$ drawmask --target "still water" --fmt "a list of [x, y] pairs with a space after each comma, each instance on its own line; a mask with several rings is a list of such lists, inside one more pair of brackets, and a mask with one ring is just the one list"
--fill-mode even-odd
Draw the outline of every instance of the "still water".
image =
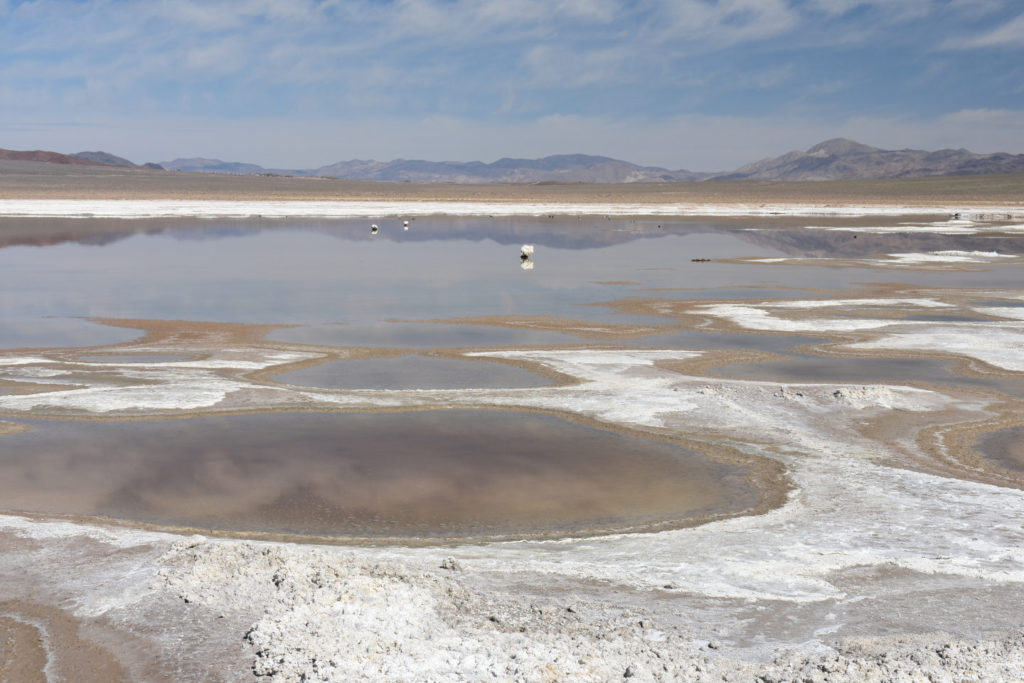
[[676, 445], [580, 425], [552, 416], [508, 411], [421, 411], [390, 413], [289, 413], [113, 423], [34, 421], [30, 431], [4, 437], [4, 454], [0, 461], [0, 499], [8, 510], [107, 516], [175, 526], [338, 536], [482, 536], [604, 530], [739, 511], [758, 502], [760, 494], [745, 480], [746, 468], [714, 461]]
[[[277, 340], [352, 346], [418, 348], [573, 343], [578, 338], [554, 332], [491, 328], [478, 325], [438, 325], [418, 321], [501, 315], [559, 316], [611, 323], [667, 324], [667, 320], [617, 314], [602, 306], [583, 306], [631, 296], [682, 298], [736, 298], [793, 296], [793, 289], [843, 289], [882, 279], [871, 269], [695, 262], [691, 259], [819, 255], [830, 250], [841, 256], [868, 256], [889, 250], [995, 248], [991, 240], [954, 236], [867, 235], [852, 241], [848, 234], [760, 228], [758, 219], [722, 222], [665, 220], [418, 218], [407, 232], [383, 220], [379, 235], [370, 235], [366, 221], [146, 221], [139, 230], [94, 236], [111, 222], [86, 219], [47, 220], [47, 229], [61, 236], [33, 245], [31, 224], [0, 232], [0, 347], [83, 346], [124, 341], [135, 335], [131, 330], [103, 328], [87, 318], [141, 318], [295, 325], [271, 334]], [[1016, 270], [995, 268], [967, 274], [885, 270], [884, 281], [926, 286], [1002, 287], [1017, 283]], [[522, 270], [518, 250], [524, 242], [536, 246], [532, 270]], [[997, 246], [1003, 253], [1024, 252], [1024, 240], [1006, 239]]]

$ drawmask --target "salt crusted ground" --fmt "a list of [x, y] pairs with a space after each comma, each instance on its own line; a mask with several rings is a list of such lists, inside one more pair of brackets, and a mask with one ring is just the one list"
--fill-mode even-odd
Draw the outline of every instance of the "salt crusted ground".
[[[682, 202], [667, 203], [591, 202], [413, 201], [365, 201], [252, 200], [248, 201], [151, 199], [147, 200], [82, 199], [0, 199], [0, 216], [21, 217], [80, 217], [133, 219], [160, 217], [322, 217], [327, 218], [419, 215], [480, 216], [610, 215], [619, 216], [819, 216], [839, 217], [925, 215], [947, 216], [956, 215], [957, 219], [855, 229], [865, 231], [911, 231], [963, 233], [984, 230], [988, 221], [1010, 221], [1024, 217], [1024, 207], [1011, 204], [973, 209], [955, 205], [862, 205], [783, 202], [748, 204], [737, 202], [714, 203]], [[1022, 226], [1013, 224], [1006, 229], [1019, 231]]]
[[836, 267], [865, 267], [946, 270], [958, 266], [963, 269], [974, 269], [983, 266], [1019, 264], [1022, 258], [1016, 254], [1004, 254], [994, 251], [973, 251], [943, 250], [919, 253], [900, 253], [884, 254], [873, 258], [787, 257], [753, 257], [728, 260], [733, 262], [755, 264], [806, 265]]
[[[495, 356], [548, 368], [579, 380], [562, 386], [511, 390], [389, 391], [328, 391], [278, 385], [265, 378], [272, 369], [331, 355], [323, 349], [259, 342], [210, 325], [189, 337], [163, 322], [165, 332], [136, 343], [89, 351], [90, 361], [76, 360], [77, 350], [2, 354], [0, 378], [15, 383], [46, 383], [47, 392], [0, 396], [5, 415], [115, 416], [330, 407], [509, 406], [565, 411], [626, 427], [643, 427], [736, 446], [784, 464], [794, 487], [784, 505], [767, 513], [669, 531], [568, 540], [470, 544], [439, 548], [336, 548], [196, 538], [62, 522], [3, 517], [5, 585], [24, 588], [24, 600], [67, 610], [79, 620], [81, 632], [115, 651], [130, 678], [174, 670], [183, 678], [246, 680], [256, 675], [276, 680], [613, 680], [697, 680], [913, 678], [994, 680], [1024, 677], [1024, 650], [1017, 607], [1024, 596], [1024, 491], [973, 481], [948, 452], [924, 450], [913, 425], [991, 417], [992, 399], [903, 386], [786, 384], [696, 377], [671, 369], [699, 357], [702, 352], [611, 349], [485, 352], [468, 357]], [[945, 307], [935, 298], [859, 300], [869, 307]], [[145, 363], [94, 359], [104, 353], [178, 356], [186, 360]], [[760, 307], [771, 312], [829, 310], [823, 302], [807, 301]], [[54, 671], [68, 653], [53, 646]], [[906, 428], [884, 428], [895, 413]]]
[[[929, 425], [1012, 419], [1015, 407], [988, 393], [959, 394], [922, 386], [778, 383], [722, 379], [692, 374], [687, 364], [715, 360], [715, 352], [610, 349], [488, 351], [466, 356], [484, 362], [491, 355], [574, 377], [575, 383], [516, 390], [330, 391], [280, 385], [270, 379], [276, 369], [345, 356], [344, 350], [267, 343], [230, 326], [186, 329], [166, 325], [139, 342], [102, 349], [45, 351], [0, 353], [0, 383], [38, 393], [0, 394], [0, 413], [13, 419], [26, 416], [122, 418], [256, 410], [505, 406], [560, 411], [622, 427], [648, 429], [731, 446], [783, 464], [792, 487], [782, 505], [764, 514], [717, 521], [694, 528], [553, 541], [458, 544], [444, 547], [333, 547], [181, 536], [73, 521], [0, 516], [0, 576], [8, 599], [0, 604], [0, 618], [36, 629], [46, 657], [38, 667], [53, 679], [76, 680], [425, 680], [1024, 680], [1024, 526], [1024, 492], [1012, 476], [963, 457], [956, 430], [929, 430]], [[842, 349], [954, 354], [981, 361], [988, 372], [1020, 373], [1022, 322], [1011, 295], [997, 293], [1008, 305], [977, 306], [973, 323], [906, 321], [893, 316], [924, 311], [964, 313], [969, 303], [922, 292], [857, 297], [843, 305], [858, 315], [836, 315], [835, 299], [753, 303], [692, 302], [659, 313], [735, 330], [834, 332]], [[185, 360], [132, 363], [103, 355], [171, 355]]]

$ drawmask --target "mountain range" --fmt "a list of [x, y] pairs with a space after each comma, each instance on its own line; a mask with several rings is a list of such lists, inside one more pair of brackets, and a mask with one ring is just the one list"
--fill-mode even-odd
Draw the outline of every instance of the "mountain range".
[[642, 166], [607, 157], [576, 154], [550, 156], [539, 159], [503, 158], [492, 163], [412, 160], [401, 159], [385, 162], [370, 160], [343, 161], [314, 169], [269, 169], [250, 164], [198, 158], [161, 162], [161, 166], [170, 170], [249, 174], [266, 173], [281, 175], [327, 177], [366, 180], [428, 182], [491, 183], [580, 182], [587, 183], [656, 182], [677, 182], [701, 180], [711, 174]]
[[[465, 183], [594, 183], [663, 182], [688, 182], [710, 180], [841, 180], [1024, 172], [1024, 154], [975, 154], [965, 149], [921, 150], [886, 150], [838, 138], [819, 143], [805, 151], [793, 151], [778, 157], [766, 158], [725, 173], [706, 173], [637, 165], [608, 157], [578, 154], [549, 156], [539, 159], [503, 158], [491, 163], [412, 160], [401, 159], [385, 162], [370, 160], [343, 161], [313, 169], [272, 169], [255, 164], [203, 158], [182, 158], [141, 167], [179, 171], [251, 175], [256, 174], [394, 181]], [[22, 152], [0, 149], [0, 159], [97, 166], [140, 167], [129, 160], [104, 152], [82, 152], [72, 155], [41, 151]]]
[[964, 149], [945, 149], [932, 152], [908, 149], [898, 150], [886, 150], [839, 138], [820, 143], [803, 152], [796, 151], [777, 157], [764, 159], [744, 166], [729, 173], [711, 176], [715, 179], [792, 180], [835, 180], [913, 177], [945, 175], [969, 175], [993, 173], [1024, 173], [1024, 155], [1013, 155], [1005, 153], [976, 154]]

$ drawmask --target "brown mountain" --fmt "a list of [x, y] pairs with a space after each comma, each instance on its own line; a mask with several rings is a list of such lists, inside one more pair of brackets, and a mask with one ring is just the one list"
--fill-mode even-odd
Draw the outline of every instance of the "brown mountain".
[[29, 161], [69, 165], [88, 165], [92, 166], [105, 164], [93, 160], [72, 155], [67, 155], [54, 152], [40, 150], [24, 151], [20, 151], [0, 149], [0, 159], [16, 161]]
[[984, 174], [993, 173], [1024, 173], [1024, 155], [997, 154], [976, 154], [964, 149], [945, 149], [932, 152], [912, 149], [888, 150], [861, 144], [847, 139], [837, 138], [820, 143], [803, 152], [796, 151], [777, 157], [764, 159], [744, 166], [729, 173], [713, 176], [709, 179], [796, 180], [836, 180]]

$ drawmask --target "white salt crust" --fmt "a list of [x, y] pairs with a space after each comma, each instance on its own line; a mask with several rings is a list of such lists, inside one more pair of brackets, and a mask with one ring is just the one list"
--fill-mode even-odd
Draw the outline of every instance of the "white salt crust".
[[857, 258], [853, 259], [824, 257], [752, 257], [739, 260], [743, 262], [755, 264], [784, 264], [807, 265], [853, 265], [871, 267], [898, 268], [907, 268], [974, 265], [997, 265], [1019, 260], [1019, 255], [992, 252], [947, 250], [943, 251], [916, 253], [900, 253], [886, 254], [876, 258]]
[[[712, 304], [696, 306], [695, 311], [705, 315], [725, 319], [745, 329], [794, 333], [878, 331], [880, 335], [868, 341], [848, 344], [846, 348], [915, 351], [956, 355], [976, 359], [1005, 370], [1024, 373], [1024, 309], [1010, 306], [975, 307], [975, 311], [1008, 320], [1000, 321], [948, 322], [911, 321], [866, 317], [809, 317], [790, 318], [782, 317], [773, 312], [785, 309], [815, 309], [829, 306], [828, 302], [810, 301], [766, 302], [754, 304]], [[935, 309], [949, 307], [945, 304], [925, 299], [894, 299], [842, 300], [837, 305], [844, 307], [859, 305], [879, 307]]]
[[[951, 206], [851, 205], [777, 204], [709, 204], [687, 203], [650, 204], [620, 203], [568, 203], [457, 201], [298, 201], [138, 200], [28, 200], [0, 199], [0, 216], [19, 217], [86, 217], [109, 218], [206, 217], [214, 218], [283, 217], [352, 218], [396, 217], [421, 215], [484, 216], [605, 215], [620, 216], [770, 216], [775, 215], [856, 217], [860, 216], [949, 215], [957, 213], [966, 218], [981, 220], [1009, 220], [1024, 216], [1024, 208], [1019, 206], [989, 207], [978, 209]], [[969, 219], [928, 224], [934, 226], [956, 226], [963, 230], [981, 229]]]
[[[655, 362], [698, 357], [700, 352], [632, 350], [570, 350], [562, 351], [491, 351], [466, 355], [535, 362], [580, 379], [578, 385], [510, 390], [319, 392], [322, 401], [349, 398], [365, 405], [498, 405], [565, 410], [617, 425], [655, 427], [673, 433], [748, 444], [751, 433], [764, 445], [747, 448], [785, 464], [794, 489], [784, 505], [765, 514], [719, 521], [689, 529], [577, 539], [471, 544], [440, 548], [332, 548], [196, 538], [176, 542], [174, 535], [0, 516], [2, 531], [55, 544], [81, 537], [148, 555], [135, 574], [107, 577], [87, 562], [76, 576], [76, 615], [122, 620], [173, 595], [186, 613], [252, 614], [244, 639], [251, 646], [253, 672], [275, 681], [378, 679], [409, 681], [481, 678], [610, 680], [630, 671], [641, 680], [721, 680], [724, 671], [751, 681], [750, 665], [763, 673], [783, 663], [751, 665], [745, 658], [769, 659], [786, 649], [819, 661], [829, 634], [845, 627], [843, 616], [874, 595], [838, 581], [842, 571], [901, 568], [928, 577], [952, 577], [991, 592], [1024, 582], [1024, 492], [897, 468], [914, 442], [885, 445], [859, 433], [861, 421], [890, 411], [929, 412], [955, 408], [982, 413], [984, 405], [921, 389], [883, 385], [791, 384], [691, 377], [658, 368]], [[739, 636], [758, 607], [811, 610], [787, 629], [763, 631], [753, 643]], [[969, 669], [999, 676], [1024, 670], [1018, 650], [996, 660], [989, 650], [969, 661]], [[689, 596], [689, 626], [673, 625], [674, 604], [656, 602], [656, 594]], [[887, 613], [886, 628], [925, 628], [921, 622]], [[271, 361], [236, 353], [240, 367], [287, 361], [287, 353]], [[522, 599], [522, 586], [552, 586], [551, 596]], [[176, 366], [173, 362], [142, 370], [138, 379], [152, 380]], [[901, 671], [921, 671], [920, 651], [914, 650]], [[176, 379], [160, 387], [171, 396], [189, 392]], [[262, 398], [261, 409], [291, 398], [281, 392]], [[708, 636], [738, 645], [715, 644], [716, 659], [706, 657]], [[809, 607], [820, 604], [833, 616], [831, 621]]]

